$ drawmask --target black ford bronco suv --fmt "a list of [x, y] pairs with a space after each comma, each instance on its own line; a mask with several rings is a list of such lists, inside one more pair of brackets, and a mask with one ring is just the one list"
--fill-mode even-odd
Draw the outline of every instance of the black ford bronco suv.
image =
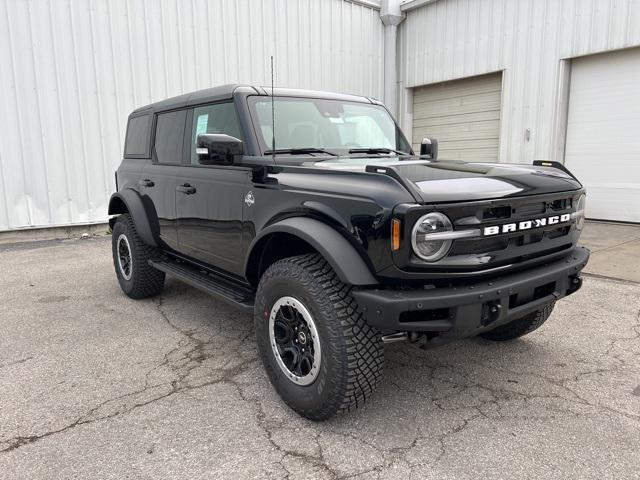
[[112, 250], [117, 278], [124, 292], [133, 299], [159, 294], [167, 274], [253, 313], [258, 350], [270, 380], [287, 405], [310, 419], [321, 420], [363, 404], [379, 383], [383, 369], [383, 343], [405, 340], [433, 346], [451, 339], [478, 335], [497, 342], [517, 338], [538, 328], [551, 314], [555, 301], [578, 290], [589, 252], [576, 244], [584, 224], [585, 193], [580, 183], [560, 164], [538, 161], [534, 165], [473, 163], [437, 160], [437, 141], [424, 139], [418, 156], [382, 103], [369, 98], [312, 91], [226, 85], [176, 97], [135, 110], [129, 116], [123, 160], [116, 174], [117, 191], [108, 204], [113, 233]]

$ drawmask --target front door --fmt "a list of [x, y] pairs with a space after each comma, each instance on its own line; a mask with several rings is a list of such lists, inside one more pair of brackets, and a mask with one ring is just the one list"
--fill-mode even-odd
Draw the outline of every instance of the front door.
[[177, 179], [176, 210], [178, 221], [178, 240], [180, 252], [218, 268], [239, 276], [243, 276], [242, 227], [243, 200], [248, 190], [251, 172], [249, 168], [230, 165], [200, 165], [195, 150], [196, 136], [203, 133], [222, 133], [241, 138], [234, 103], [220, 103], [196, 108], [189, 113], [187, 121], [191, 123], [191, 147], [190, 164], [183, 165]]

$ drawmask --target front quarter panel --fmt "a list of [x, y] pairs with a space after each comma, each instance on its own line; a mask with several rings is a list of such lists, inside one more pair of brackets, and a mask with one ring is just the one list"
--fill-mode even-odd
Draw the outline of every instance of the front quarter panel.
[[277, 222], [290, 217], [305, 216], [317, 219], [332, 226], [348, 240], [376, 273], [392, 264], [389, 240], [390, 218], [396, 204], [412, 200], [408, 192], [393, 179], [384, 175], [343, 172], [325, 172], [304, 168], [294, 168], [270, 174], [268, 182], [254, 182], [251, 187], [253, 204], [244, 203], [244, 229], [243, 240], [245, 252], [249, 252], [252, 243], [257, 234]]

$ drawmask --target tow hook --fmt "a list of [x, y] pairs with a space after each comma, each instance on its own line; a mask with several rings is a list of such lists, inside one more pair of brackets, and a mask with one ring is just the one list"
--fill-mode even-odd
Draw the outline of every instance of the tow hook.
[[384, 335], [381, 338], [382, 342], [385, 343], [393, 343], [398, 342], [407, 341], [409, 336], [407, 331], [403, 332], [397, 332], [392, 334]]
[[482, 311], [481, 322], [482, 326], [486, 326], [498, 319], [500, 315], [501, 309], [501, 305], [500, 301], [496, 301], [492, 302], [484, 303]]
[[407, 341], [415, 342], [420, 337], [420, 333], [415, 332], [400, 331], [402, 332], [397, 332], [390, 334], [381, 336], [382, 343], [394, 343], [398, 342]]
[[567, 290], [567, 294], [569, 294], [573, 293], [582, 287], [582, 279], [580, 276], [576, 275], [577, 276], [570, 277], [570, 284]]

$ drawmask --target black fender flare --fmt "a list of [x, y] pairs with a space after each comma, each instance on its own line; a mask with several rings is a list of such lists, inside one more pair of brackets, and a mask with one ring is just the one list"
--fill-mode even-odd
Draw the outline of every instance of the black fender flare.
[[[113, 194], [109, 200], [108, 215], [116, 215], [128, 212], [131, 216], [135, 225], [138, 234], [144, 243], [153, 246], [158, 246], [158, 243], [142, 198], [135, 190], [127, 188]], [[111, 227], [113, 227], [112, 218], [109, 222]]]
[[341, 280], [347, 284], [360, 286], [369, 285], [375, 285], [379, 283], [374, 276], [362, 256], [350, 242], [334, 228], [318, 220], [306, 217], [290, 217], [277, 222], [264, 229], [253, 239], [246, 257], [245, 272], [249, 271], [249, 263], [255, 260], [254, 250], [261, 240], [273, 233], [286, 233], [296, 236], [308, 243], [326, 259]]

